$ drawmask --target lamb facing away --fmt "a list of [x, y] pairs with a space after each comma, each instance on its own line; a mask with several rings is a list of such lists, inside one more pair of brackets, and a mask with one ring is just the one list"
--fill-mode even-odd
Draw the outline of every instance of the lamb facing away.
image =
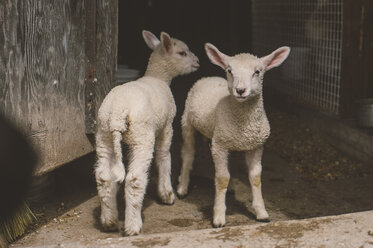
[[[116, 194], [120, 183], [125, 180], [125, 217], [124, 230], [126, 235], [138, 235], [142, 227], [141, 209], [147, 183], [148, 170], [155, 150], [155, 162], [158, 168], [158, 193], [161, 200], [167, 204], [173, 204], [175, 198], [170, 177], [171, 167], [170, 148], [173, 131], [172, 124], [176, 111], [176, 107], [172, 93], [169, 87], [172, 79], [177, 76], [193, 72], [197, 70], [199, 66], [198, 58], [190, 51], [185, 43], [169, 36], [167, 33], [161, 32], [161, 41], [148, 31], [143, 31], [142, 35], [146, 43], [153, 51], [150, 57], [145, 75], [140, 79], [113, 88], [105, 98], [98, 112], [98, 127], [96, 135], [96, 143], [97, 161], [95, 171], [98, 193], [101, 204], [101, 222], [104, 229], [108, 231], [118, 230], [118, 216]], [[122, 159], [121, 141], [127, 143], [130, 151], [126, 177], [125, 168]]]
[[227, 80], [220, 77], [213, 77], [203, 78], [197, 81], [189, 92], [185, 105], [185, 110], [182, 117], [182, 133], [184, 142], [182, 148], [181, 154], [183, 162], [177, 190], [178, 195], [182, 197], [187, 194], [190, 174], [195, 153], [194, 142], [194, 134], [196, 130], [211, 140], [211, 152], [215, 167], [215, 196], [213, 222], [214, 227], [220, 227], [225, 225], [225, 215], [226, 209], [225, 198], [230, 176], [228, 169], [228, 151], [244, 151], [248, 170], [248, 175], [252, 190], [253, 200], [252, 204], [258, 221], [268, 221], [269, 217], [264, 204], [261, 191], [261, 174], [262, 168], [261, 161], [263, 146], [270, 133], [270, 126], [263, 106], [262, 85], [264, 73], [270, 69], [279, 66], [287, 57], [290, 51], [290, 47], [281, 47], [265, 57], [258, 58], [250, 54], [239, 54], [231, 57], [224, 54], [211, 44], [207, 43], [205, 46], [206, 52], [211, 62], [226, 70]]

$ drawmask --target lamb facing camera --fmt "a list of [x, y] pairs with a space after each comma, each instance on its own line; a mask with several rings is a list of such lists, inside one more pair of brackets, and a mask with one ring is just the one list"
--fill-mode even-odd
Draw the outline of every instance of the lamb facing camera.
[[177, 190], [179, 196], [184, 197], [188, 191], [189, 180], [195, 153], [194, 142], [194, 134], [196, 130], [211, 140], [211, 151], [215, 169], [215, 195], [213, 219], [213, 227], [221, 227], [225, 225], [225, 214], [226, 210], [225, 199], [230, 176], [228, 169], [228, 151], [245, 151], [245, 157], [248, 168], [248, 175], [252, 191], [253, 199], [252, 205], [258, 221], [269, 221], [269, 216], [265, 208], [261, 190], [261, 177], [262, 167], [261, 163], [263, 146], [270, 133], [270, 126], [263, 105], [262, 86], [264, 73], [269, 70], [280, 65], [288, 56], [290, 52], [290, 47], [281, 47], [265, 57], [260, 58], [247, 53], [239, 54], [231, 57], [224, 54], [211, 44], [207, 43], [204, 48], [211, 62], [219, 66], [226, 71], [226, 79], [219, 77], [209, 77], [198, 80], [191, 89], [188, 94], [182, 119], [182, 126], [183, 144], [181, 154], [183, 162]]

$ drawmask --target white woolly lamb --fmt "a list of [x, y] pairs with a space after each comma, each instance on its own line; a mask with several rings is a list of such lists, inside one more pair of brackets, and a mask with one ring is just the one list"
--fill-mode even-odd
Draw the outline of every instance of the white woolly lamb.
[[[173, 204], [175, 198], [170, 180], [171, 164], [171, 159], [169, 150], [173, 133], [172, 124], [176, 111], [176, 107], [172, 93], [169, 87], [172, 79], [176, 76], [193, 72], [199, 67], [198, 59], [188, 48], [186, 44], [179, 40], [172, 38], [166, 33], [161, 33], [161, 41], [148, 31], [143, 31], [143, 37], [146, 43], [153, 51], [150, 57], [145, 75], [140, 79], [113, 88], [105, 98], [98, 112], [98, 127], [96, 135], [96, 143], [97, 161], [95, 171], [98, 193], [101, 204], [101, 222], [104, 230], [117, 230], [118, 216], [116, 194], [120, 183], [125, 180], [125, 219], [124, 230], [126, 235], [134, 235], [139, 233], [142, 227], [141, 209], [147, 183], [148, 170], [153, 156], [153, 152], [155, 147], [155, 162], [158, 168], [158, 193], [162, 201], [167, 204]], [[121, 141], [127, 143], [130, 151], [126, 177], [122, 158]]]
[[207, 43], [205, 46], [206, 52], [211, 62], [226, 70], [227, 80], [220, 77], [209, 77], [198, 80], [189, 92], [185, 105], [185, 110], [182, 117], [182, 133], [184, 142], [182, 148], [182, 166], [177, 193], [181, 196], [186, 196], [188, 189], [190, 172], [194, 158], [194, 134], [196, 130], [211, 140], [211, 152], [215, 167], [215, 196], [213, 222], [214, 227], [220, 227], [225, 225], [225, 215], [226, 209], [225, 200], [226, 192], [230, 177], [228, 169], [228, 151], [244, 151], [248, 168], [248, 175], [252, 190], [253, 198], [252, 204], [255, 211], [257, 220], [268, 221], [269, 217], [264, 204], [261, 191], [261, 174], [262, 168], [261, 161], [263, 146], [270, 133], [270, 128], [263, 105], [262, 90], [262, 82], [265, 71], [280, 65], [287, 57], [290, 51], [290, 47], [281, 47], [266, 57], [258, 58], [250, 54], [239, 54], [231, 57], [224, 54], [211, 44]]

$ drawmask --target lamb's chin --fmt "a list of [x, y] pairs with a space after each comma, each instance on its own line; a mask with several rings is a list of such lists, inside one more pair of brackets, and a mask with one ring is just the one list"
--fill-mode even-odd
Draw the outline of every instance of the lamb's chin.
[[249, 96], [244, 97], [240, 97], [236, 96], [235, 98], [238, 102], [242, 102], [246, 101], [249, 97]]

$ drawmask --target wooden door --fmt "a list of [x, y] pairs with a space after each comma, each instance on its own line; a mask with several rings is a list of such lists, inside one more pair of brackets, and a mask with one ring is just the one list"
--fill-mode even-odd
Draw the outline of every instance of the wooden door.
[[94, 151], [94, 144], [89, 136], [95, 131], [95, 120], [98, 107], [106, 94], [115, 84], [117, 53], [117, 1], [107, 0], [17, 0], [0, 1], [0, 111], [9, 119], [22, 129], [39, 151], [40, 159], [36, 174], [42, 174], [88, 153]]

